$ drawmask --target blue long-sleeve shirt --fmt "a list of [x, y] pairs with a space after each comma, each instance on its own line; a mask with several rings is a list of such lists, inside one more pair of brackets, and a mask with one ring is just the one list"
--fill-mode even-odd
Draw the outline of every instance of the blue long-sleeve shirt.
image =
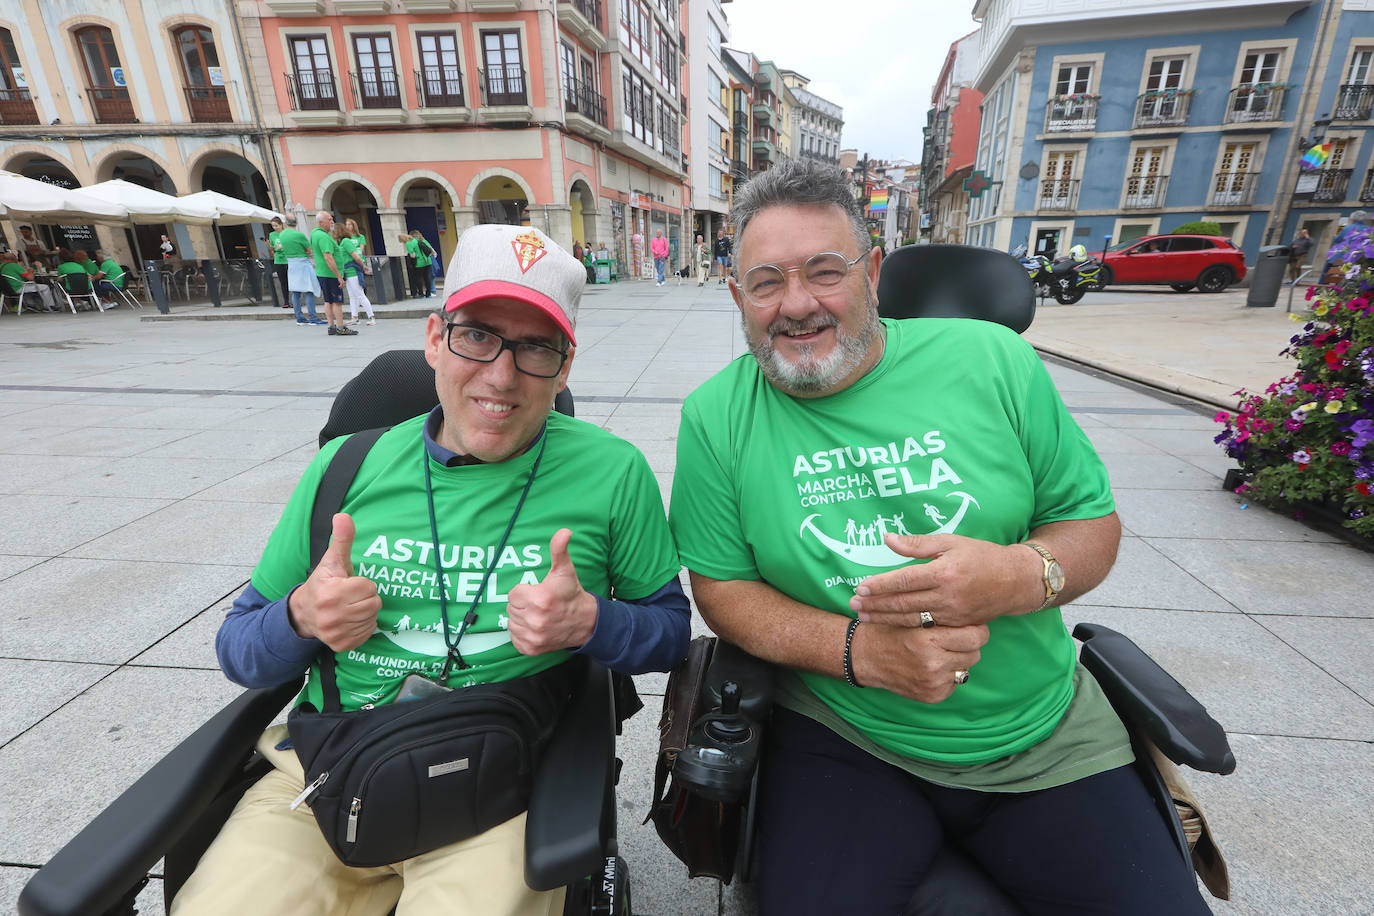
[[[597, 621], [592, 637], [574, 653], [587, 655], [611, 670], [626, 674], [669, 670], [685, 657], [690, 636], [690, 604], [676, 576], [652, 594], [632, 602], [597, 596]], [[319, 639], [299, 637], [290, 623], [287, 608], [290, 592], [283, 599], [270, 600], [249, 583], [235, 601], [217, 633], [216, 650], [220, 666], [230, 680], [246, 687], [269, 687], [300, 676], [319, 655], [324, 645]], [[469, 460], [439, 445], [434, 439], [443, 415], [437, 406], [425, 426], [424, 438], [427, 451], [437, 461], [451, 467]]]

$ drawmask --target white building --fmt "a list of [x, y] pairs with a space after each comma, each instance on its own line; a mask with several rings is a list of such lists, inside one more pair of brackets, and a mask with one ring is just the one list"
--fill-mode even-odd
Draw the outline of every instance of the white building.
[[729, 75], [722, 60], [722, 47], [729, 38], [729, 25], [720, 0], [687, 0], [688, 45], [692, 50], [688, 61], [690, 90], [688, 100], [689, 168], [692, 208], [696, 211], [695, 231], [709, 240], [714, 238], [716, 230], [723, 227], [728, 213], [728, 188], [732, 157], [731, 142], [731, 126], [729, 110]]

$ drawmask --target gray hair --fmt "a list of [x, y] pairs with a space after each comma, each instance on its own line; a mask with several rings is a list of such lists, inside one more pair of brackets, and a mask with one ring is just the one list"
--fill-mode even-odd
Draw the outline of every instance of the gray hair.
[[284, 221], [287, 226], [294, 227], [297, 225], [297, 220], [295, 216], [287, 213], [284, 217]]
[[867, 252], [872, 245], [853, 187], [840, 169], [807, 159], [784, 160], [774, 167], [751, 178], [736, 193], [730, 217], [735, 226], [735, 244], [737, 252], [747, 224], [764, 209], [774, 206], [835, 206], [843, 210], [849, 220], [856, 245], [860, 251]]

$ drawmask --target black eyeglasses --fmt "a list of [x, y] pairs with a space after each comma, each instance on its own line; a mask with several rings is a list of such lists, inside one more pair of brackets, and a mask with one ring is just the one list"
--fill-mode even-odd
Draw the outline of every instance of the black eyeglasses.
[[516, 368], [527, 375], [542, 378], [556, 377], [566, 361], [568, 355], [566, 351], [541, 344], [508, 339], [480, 327], [449, 322], [447, 326], [447, 345], [450, 352], [465, 359], [486, 363], [495, 362], [505, 350], [511, 350]]

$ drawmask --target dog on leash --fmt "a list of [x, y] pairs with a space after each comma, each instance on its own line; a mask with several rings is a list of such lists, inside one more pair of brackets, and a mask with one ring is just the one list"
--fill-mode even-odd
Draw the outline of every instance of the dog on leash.
[[686, 265], [673, 272], [678, 279], [678, 285], [680, 285], [683, 280], [690, 277], [691, 273], [691, 265]]

